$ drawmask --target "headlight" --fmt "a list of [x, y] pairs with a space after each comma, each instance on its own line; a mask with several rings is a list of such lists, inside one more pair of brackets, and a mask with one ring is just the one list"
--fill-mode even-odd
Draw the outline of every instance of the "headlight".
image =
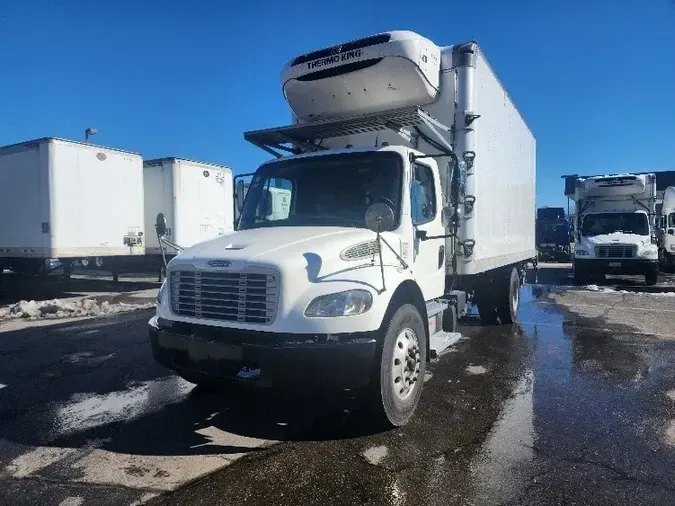
[[304, 313], [306, 317], [330, 317], [360, 315], [369, 310], [372, 304], [372, 297], [371, 293], [365, 290], [351, 290], [322, 296], [316, 298], [309, 304]]
[[161, 305], [166, 295], [167, 289], [167, 282], [168, 281], [164, 280], [159, 290], [156, 300], [156, 305]]
[[577, 248], [574, 250], [574, 254], [577, 256], [587, 256], [589, 255], [588, 251], [587, 251], [583, 249]]
[[645, 257], [656, 257], [658, 254], [658, 250], [656, 246], [650, 244], [650, 245], [646, 246], [640, 253], [640, 256]]

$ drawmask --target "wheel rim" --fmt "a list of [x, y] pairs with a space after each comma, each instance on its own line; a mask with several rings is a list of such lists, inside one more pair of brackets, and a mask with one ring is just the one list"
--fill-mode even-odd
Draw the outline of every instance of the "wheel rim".
[[512, 287], [513, 293], [511, 298], [512, 300], [512, 305], [514, 317], [517, 312], [519, 303], [519, 287], [517, 282], [515, 283], [514, 283]]
[[399, 334], [396, 340], [394, 348], [392, 370], [392, 388], [397, 398], [401, 400], [405, 400], [411, 396], [414, 390], [419, 377], [421, 366], [421, 360], [419, 342], [417, 335], [411, 328], [405, 328]]

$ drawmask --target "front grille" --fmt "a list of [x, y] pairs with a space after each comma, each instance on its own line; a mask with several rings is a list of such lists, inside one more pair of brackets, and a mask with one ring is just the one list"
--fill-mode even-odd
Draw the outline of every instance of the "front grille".
[[272, 271], [261, 269], [247, 269], [243, 271], [211, 271], [182, 269], [170, 272], [169, 284], [172, 312], [177, 315], [242, 323], [271, 324], [275, 319], [279, 295], [279, 276]]
[[636, 247], [633, 245], [601, 245], [596, 247], [596, 256], [599, 258], [608, 258], [612, 259], [623, 258], [631, 258], [635, 257], [636, 251]]

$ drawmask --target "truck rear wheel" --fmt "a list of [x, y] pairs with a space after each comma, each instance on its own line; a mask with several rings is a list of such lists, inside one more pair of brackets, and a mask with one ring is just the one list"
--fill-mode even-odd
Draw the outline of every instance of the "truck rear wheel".
[[494, 294], [488, 291], [489, 285], [478, 288], [475, 295], [475, 303], [478, 309], [478, 312], [483, 325], [494, 325], [498, 323], [498, 319], [497, 308]]
[[507, 283], [500, 288], [499, 293], [499, 304], [497, 310], [498, 317], [502, 324], [511, 324], [516, 321], [517, 313], [519, 308], [520, 294], [520, 277], [516, 268], [512, 268]]
[[401, 426], [407, 423], [414, 413], [422, 393], [427, 355], [427, 343], [425, 327], [421, 316], [416, 307], [410, 304], [405, 304], [396, 311], [387, 326], [384, 335], [378, 379], [373, 386], [375, 396], [380, 398], [376, 402], [378, 415], [392, 426]]

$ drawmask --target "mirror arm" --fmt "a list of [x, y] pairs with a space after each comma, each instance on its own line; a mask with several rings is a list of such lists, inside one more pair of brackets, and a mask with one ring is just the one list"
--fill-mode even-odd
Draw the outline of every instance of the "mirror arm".
[[417, 231], [417, 236], [420, 240], [424, 241], [436, 239], [443, 239], [456, 237], [454, 233], [441, 235], [431, 236], [427, 235], [426, 231]]
[[400, 262], [404, 268], [404, 269], [408, 269], [409, 267], [408, 265], [402, 258], [386, 240], [380, 235], [380, 240], [387, 246]]

